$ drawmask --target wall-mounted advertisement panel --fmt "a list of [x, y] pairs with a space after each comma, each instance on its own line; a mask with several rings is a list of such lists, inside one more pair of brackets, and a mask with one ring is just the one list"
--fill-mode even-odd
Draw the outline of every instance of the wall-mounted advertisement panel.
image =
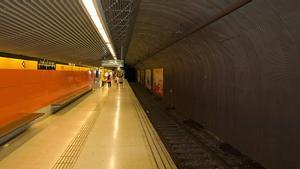
[[150, 91], [152, 87], [151, 76], [151, 69], [146, 69], [145, 72], [145, 85]]
[[153, 69], [153, 91], [157, 94], [161, 96], [163, 96], [163, 68], [159, 68], [157, 69]]
[[140, 70], [137, 70], [137, 82], [140, 83], [141, 83], [140, 77], [141, 77], [140, 73], [141, 75]]

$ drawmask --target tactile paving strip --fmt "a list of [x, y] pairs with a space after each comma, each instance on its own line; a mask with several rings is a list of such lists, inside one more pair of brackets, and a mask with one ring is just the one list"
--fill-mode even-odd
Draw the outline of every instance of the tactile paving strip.
[[151, 123], [140, 104], [139, 105], [138, 100], [136, 100], [137, 102], [135, 106], [137, 113], [139, 119], [146, 138], [146, 140], [152, 155], [157, 168], [158, 169], [177, 169], [177, 168], [171, 157], [164, 146], [154, 128]]
[[69, 169], [73, 168], [76, 162], [85, 143], [89, 134], [95, 123], [97, 119], [101, 112], [97, 111], [95, 111], [88, 119], [81, 128], [77, 135], [76, 135], [63, 153], [57, 161], [53, 167], [53, 169]]

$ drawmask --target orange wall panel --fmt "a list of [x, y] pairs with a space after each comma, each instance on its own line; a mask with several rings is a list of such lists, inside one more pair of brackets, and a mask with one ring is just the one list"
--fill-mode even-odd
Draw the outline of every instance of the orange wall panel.
[[22, 114], [31, 113], [58, 100], [63, 97], [71, 94], [82, 89], [91, 88], [93, 80], [93, 75], [86, 71], [60, 71], [38, 70], [18, 70], [0, 69], [0, 126], [4, 125], [22, 116]]

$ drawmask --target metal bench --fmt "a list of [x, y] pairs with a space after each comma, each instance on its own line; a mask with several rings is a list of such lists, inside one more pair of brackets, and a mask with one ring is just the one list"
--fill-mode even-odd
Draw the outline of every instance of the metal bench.
[[[0, 145], [2, 145], [8, 141], [24, 131], [30, 126], [31, 122], [43, 115], [45, 114], [43, 113], [29, 113], [27, 114], [13, 114], [10, 121], [9, 119], [7, 123], [1, 125], [1, 122], [0, 125]], [[61, 98], [51, 105], [52, 111], [54, 113], [58, 111], [72, 102], [82, 96], [91, 91], [93, 89], [87, 88], [85, 88], [78, 91]]]
[[85, 88], [83, 89], [82, 89], [66, 96], [61, 98], [52, 104], [51, 105], [51, 112], [54, 113], [58, 112], [60, 110], [71, 103], [79, 98], [84, 95], [93, 90], [90, 88]]
[[22, 117], [18, 119], [14, 120], [4, 125], [0, 125], [0, 145], [2, 145], [9, 140], [13, 138], [25, 130], [29, 127], [30, 123], [39, 117], [43, 115], [43, 113], [30, 113], [26, 114], [23, 114], [21, 115]]

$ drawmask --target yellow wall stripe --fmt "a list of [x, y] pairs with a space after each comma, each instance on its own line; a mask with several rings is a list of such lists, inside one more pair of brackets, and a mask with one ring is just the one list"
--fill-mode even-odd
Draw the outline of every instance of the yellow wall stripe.
[[24, 69], [37, 70], [37, 65], [38, 65], [37, 61], [24, 60], [20, 59], [10, 58], [0, 57], [0, 69]]
[[88, 71], [91, 70], [87, 67], [74, 66], [70, 65], [56, 64], [56, 70], [61, 71]]

